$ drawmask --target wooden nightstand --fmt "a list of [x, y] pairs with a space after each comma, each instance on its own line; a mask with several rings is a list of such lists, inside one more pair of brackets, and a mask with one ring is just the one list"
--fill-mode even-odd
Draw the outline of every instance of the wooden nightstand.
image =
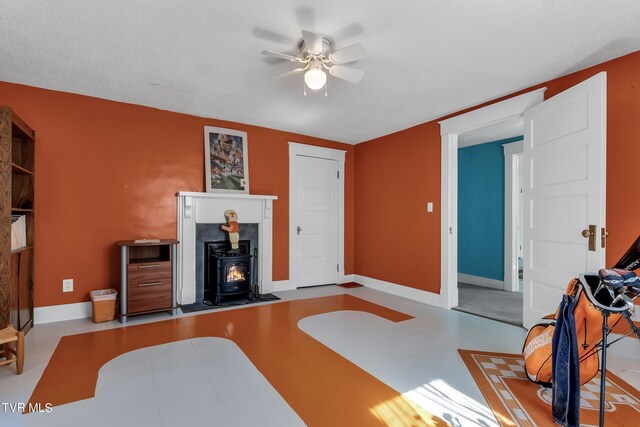
[[116, 242], [121, 251], [121, 282], [120, 301], [121, 323], [126, 323], [127, 316], [164, 311], [171, 311], [172, 315], [177, 314], [176, 285], [176, 262], [175, 257], [178, 241], [171, 239], [163, 239], [158, 241], [138, 242], [132, 240]]

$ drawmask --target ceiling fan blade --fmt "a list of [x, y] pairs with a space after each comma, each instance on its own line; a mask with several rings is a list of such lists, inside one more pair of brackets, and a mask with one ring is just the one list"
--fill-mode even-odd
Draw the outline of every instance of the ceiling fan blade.
[[345, 66], [339, 65], [333, 65], [329, 70], [330, 74], [335, 77], [348, 81], [352, 83], [357, 83], [361, 80], [364, 75], [364, 71], [357, 69]]
[[307, 68], [305, 67], [298, 67], [300, 68], [293, 69], [281, 74], [274, 77], [275, 79], [279, 79], [288, 77], [293, 75], [298, 74], [302, 72]]
[[322, 51], [322, 37], [318, 34], [304, 30], [302, 30], [304, 42], [307, 49], [310, 54], [315, 55], [319, 55]]
[[298, 57], [292, 55], [271, 51], [267, 50], [263, 50], [262, 53], [264, 55], [274, 57], [281, 59], [286, 60], [293, 62], [304, 62], [304, 60]]
[[363, 59], [368, 55], [363, 45], [358, 43], [352, 45], [336, 51], [330, 54], [329, 58], [332, 63], [337, 64], [344, 64], [357, 61]]

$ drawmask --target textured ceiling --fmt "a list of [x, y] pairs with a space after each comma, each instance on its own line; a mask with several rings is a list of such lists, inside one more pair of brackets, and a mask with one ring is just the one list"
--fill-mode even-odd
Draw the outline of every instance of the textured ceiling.
[[[89, 95], [202, 116], [264, 126], [351, 143], [356, 143], [388, 134], [598, 63], [640, 49], [640, 1], [636, 0], [483, 0], [403, 0], [241, 1], [203, 0], [164, 1], [150, 0], [57, 0], [0, 0], [0, 80]], [[328, 98], [316, 93], [303, 97], [301, 75], [278, 79], [272, 78], [296, 65], [262, 57], [263, 48], [296, 54], [302, 28], [329, 36], [337, 49], [359, 41], [365, 45], [370, 57], [354, 65], [367, 73], [357, 86], [330, 77]]]

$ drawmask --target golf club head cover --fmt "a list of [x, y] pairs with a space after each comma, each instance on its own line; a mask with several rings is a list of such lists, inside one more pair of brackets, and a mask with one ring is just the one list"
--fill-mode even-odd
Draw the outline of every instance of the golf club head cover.
[[633, 270], [640, 268], [640, 236], [639, 236], [617, 263], [614, 267], [618, 269]]
[[622, 276], [623, 280], [623, 284], [626, 289], [636, 294], [640, 293], [640, 279], [634, 271], [617, 269], [612, 270], [616, 272]]
[[624, 286], [624, 280], [622, 276], [617, 272], [613, 270], [609, 269], [601, 269], [599, 271], [600, 283], [612, 290], [618, 290]]

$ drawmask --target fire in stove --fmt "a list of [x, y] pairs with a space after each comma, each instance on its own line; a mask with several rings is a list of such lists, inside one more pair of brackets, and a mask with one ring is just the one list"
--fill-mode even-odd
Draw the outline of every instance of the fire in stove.
[[233, 265], [228, 267], [226, 280], [227, 282], [231, 282], [244, 281], [245, 279], [245, 267], [243, 266]]

